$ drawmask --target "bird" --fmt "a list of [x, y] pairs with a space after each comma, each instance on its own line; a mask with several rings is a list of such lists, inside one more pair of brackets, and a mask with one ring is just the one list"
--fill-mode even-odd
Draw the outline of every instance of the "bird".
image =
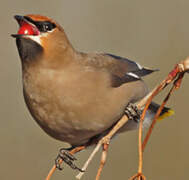
[[[109, 130], [114, 124], [120, 120], [123, 115], [131, 115], [128, 122], [120, 129], [118, 133], [139, 128], [140, 115], [135, 108], [135, 116], [129, 109], [137, 102], [147, 95], [149, 90], [142, 77], [153, 73], [156, 69], [147, 68], [132, 60], [108, 53], [86, 53], [78, 51], [73, 47], [66, 34], [62, 26], [52, 19], [48, 17], [36, 14], [29, 14], [22, 16], [18, 15], [14, 16], [20, 26], [17, 34], [11, 34], [16, 40], [16, 44], [21, 61], [23, 85], [23, 93], [26, 104], [32, 116], [41, 128], [50, 136], [58, 140], [69, 143], [71, 147], [75, 147], [89, 143], [95, 137], [99, 137]], [[155, 114], [159, 107], [158, 103], [152, 102], [149, 107], [142, 126], [146, 127], [150, 125]], [[174, 110], [165, 107], [161, 113], [160, 118], [172, 115]]]

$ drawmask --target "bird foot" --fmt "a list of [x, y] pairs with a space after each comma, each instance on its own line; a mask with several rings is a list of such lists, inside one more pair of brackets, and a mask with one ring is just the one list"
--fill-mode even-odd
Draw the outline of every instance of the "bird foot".
[[59, 153], [56, 159], [55, 160], [55, 164], [57, 169], [62, 170], [62, 167], [61, 169], [59, 161], [61, 160], [63, 161], [73, 169], [76, 170], [80, 170], [78, 171], [83, 172], [83, 170], [77, 167], [73, 162], [73, 161], [77, 160], [69, 151], [69, 149], [61, 148], [63, 149], [60, 149]]
[[140, 117], [142, 113], [142, 111], [138, 109], [139, 108], [135, 105], [131, 103], [129, 103], [126, 108], [125, 110], [125, 114], [126, 114], [129, 120], [133, 120], [137, 122], [137, 124], [140, 120]]

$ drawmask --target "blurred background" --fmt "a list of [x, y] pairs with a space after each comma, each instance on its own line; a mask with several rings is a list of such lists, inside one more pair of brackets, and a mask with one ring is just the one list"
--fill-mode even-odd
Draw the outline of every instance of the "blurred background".
[[[141, 64], [149, 67], [161, 69], [161, 71], [145, 78], [151, 88], [161, 81], [174, 66], [179, 61], [189, 55], [189, 16], [188, 14], [189, 0], [145, 0], [141, 1], [135, 0], [62, 0], [61, 1], [43, 0], [34, 1], [22, 0], [13, 1], [9, 0], [0, 0], [0, 15], [1, 28], [0, 39], [0, 83], [0, 113], [1, 117], [0, 134], [0, 180], [7, 180], [13, 179], [20, 180], [44, 180], [53, 163], [58, 151], [62, 147], [68, 147], [68, 144], [60, 142], [51, 138], [42, 131], [29, 114], [24, 102], [22, 92], [21, 66], [20, 61], [16, 47], [15, 40], [9, 35], [17, 32], [18, 26], [13, 17], [15, 14], [22, 15], [30, 13], [35, 13], [50, 16], [63, 26], [71, 42], [76, 49], [87, 52], [92, 51], [108, 52], [135, 60]], [[176, 111], [175, 115], [157, 124], [146, 150], [144, 154], [144, 172], [147, 178], [151, 180], [169, 180], [188, 179], [189, 158], [188, 154], [189, 150], [189, 133], [188, 129], [189, 125], [188, 114], [189, 100], [189, 78], [186, 74], [183, 85], [172, 97], [168, 105]], [[138, 135], [137, 130], [120, 135], [112, 141], [107, 162], [102, 175], [102, 180], [127, 179], [137, 171], [138, 159], [137, 149]], [[69, 180], [74, 178], [77, 173], [65, 165], [64, 172], [56, 171], [51, 180], [65, 179]], [[95, 159], [89, 167], [83, 179], [88, 180], [95, 179], [95, 175], [99, 164], [100, 154], [99, 152]], [[93, 149], [89, 149], [76, 155], [78, 159], [77, 164], [81, 167]], [[161, 93], [156, 99], [160, 103], [164, 93]]]

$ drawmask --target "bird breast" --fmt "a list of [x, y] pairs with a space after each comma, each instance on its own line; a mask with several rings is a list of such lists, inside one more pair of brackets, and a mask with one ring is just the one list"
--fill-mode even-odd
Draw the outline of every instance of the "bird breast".
[[[71, 66], [63, 70], [61, 69], [58, 70], [45, 68], [29, 68], [23, 72], [24, 95], [26, 103], [32, 115], [39, 125], [50, 135], [57, 139], [68, 142], [75, 145], [78, 141], [82, 142], [87, 141], [87, 139], [102, 132], [107, 129], [119, 119], [122, 115], [125, 107], [130, 100], [137, 92], [135, 93], [136, 90], [129, 91], [130, 87], [129, 85], [124, 85], [118, 88], [112, 88], [110, 85], [110, 78], [107, 73], [99, 71], [97, 72], [89, 67], [82, 68]], [[137, 84], [138, 82], [132, 82]]]

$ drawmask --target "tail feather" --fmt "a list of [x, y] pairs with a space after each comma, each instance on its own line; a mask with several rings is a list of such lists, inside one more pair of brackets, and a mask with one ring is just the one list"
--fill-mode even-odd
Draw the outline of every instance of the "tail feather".
[[[174, 113], [175, 112], [171, 109], [167, 107], [164, 107], [160, 114], [160, 115], [157, 120], [159, 121], [165, 118], [173, 115]], [[149, 111], [150, 109], [153, 113], [154, 111], [154, 115], [155, 114], [160, 106], [161, 105], [155, 104], [157, 103], [152, 102], [149, 107]]]
[[[143, 122], [143, 128], [146, 128], [150, 126], [154, 117], [160, 106], [156, 103], [152, 102], [149, 106], [148, 111], [147, 109], [146, 115]], [[120, 130], [119, 132], [123, 132], [125, 131], [137, 129], [139, 127], [139, 123], [140, 121], [129, 120]], [[157, 120], [159, 121], [160, 120], [165, 119], [163, 118], [168, 117], [174, 114], [174, 111], [171, 109], [167, 107], [164, 107]]]
[[174, 115], [174, 110], [173, 110], [169, 108], [165, 107], [162, 111], [160, 115], [157, 120], [159, 121], [167, 117]]

